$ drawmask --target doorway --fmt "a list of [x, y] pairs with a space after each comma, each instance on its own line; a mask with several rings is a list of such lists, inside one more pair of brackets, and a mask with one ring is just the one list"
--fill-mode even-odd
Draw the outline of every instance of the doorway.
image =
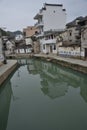
[[50, 53], [52, 53], [52, 46], [50, 46]]
[[87, 60], [87, 48], [85, 48], [85, 57]]

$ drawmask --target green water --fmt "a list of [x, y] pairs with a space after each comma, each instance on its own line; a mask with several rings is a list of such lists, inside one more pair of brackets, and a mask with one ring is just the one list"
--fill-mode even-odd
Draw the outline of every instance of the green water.
[[28, 60], [20, 60], [21, 65], [16, 71], [5, 83], [1, 88], [0, 86], [0, 130], [87, 130], [87, 75], [82, 74], [65, 68], [59, 66], [55, 64], [38, 60], [32, 59]]

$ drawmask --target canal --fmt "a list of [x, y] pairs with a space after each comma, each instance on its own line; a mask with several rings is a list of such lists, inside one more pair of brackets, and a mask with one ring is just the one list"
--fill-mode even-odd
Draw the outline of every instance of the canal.
[[68, 69], [52, 63], [38, 60], [34, 59], [30, 59], [26, 60], [27, 59], [22, 60], [24, 59], [18, 61], [20, 65], [20, 66], [7, 80], [0, 88], [0, 130], [87, 130], [87, 75], [82, 74]]

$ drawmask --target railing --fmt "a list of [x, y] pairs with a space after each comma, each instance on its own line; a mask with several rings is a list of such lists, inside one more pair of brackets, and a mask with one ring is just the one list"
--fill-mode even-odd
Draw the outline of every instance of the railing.
[[54, 43], [52, 44], [56, 43], [56, 40], [58, 39], [55, 38], [53, 39], [44, 40], [43, 44], [51, 44]]
[[42, 23], [44, 22], [37, 22], [35, 25], [37, 27], [45, 25]]

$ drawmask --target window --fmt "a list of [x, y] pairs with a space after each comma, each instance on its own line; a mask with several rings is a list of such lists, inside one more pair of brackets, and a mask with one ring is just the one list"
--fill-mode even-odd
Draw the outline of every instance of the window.
[[53, 35], [51, 35], [51, 39], [53, 39]]
[[54, 45], [54, 50], [56, 50], [56, 45]]
[[26, 32], [23, 32], [23, 35], [26, 36]]
[[35, 34], [38, 34], [38, 31], [35, 31]]
[[70, 36], [72, 36], [72, 33], [70, 31]]
[[45, 45], [43, 45], [43, 49], [45, 50]]
[[73, 31], [69, 30], [69, 35], [72, 36], [72, 32]]

